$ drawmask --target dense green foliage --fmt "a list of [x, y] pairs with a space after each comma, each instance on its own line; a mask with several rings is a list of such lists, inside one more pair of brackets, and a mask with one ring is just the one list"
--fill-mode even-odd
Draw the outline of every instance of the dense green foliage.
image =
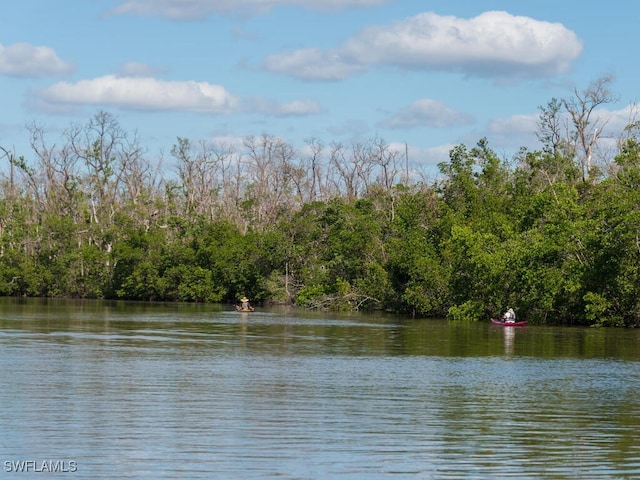
[[[299, 155], [288, 145], [270, 136], [246, 139], [244, 152], [202, 143], [197, 146], [180, 137], [172, 152], [178, 174], [171, 179], [160, 178], [135, 140], [131, 140], [109, 113], [100, 112], [85, 125], [65, 131], [63, 147], [47, 147], [42, 127], [30, 126], [35, 159], [29, 162], [2, 148], [11, 170], [4, 175], [0, 189], [0, 295], [97, 298], [197, 302], [235, 302], [245, 294], [255, 302], [289, 302], [312, 308], [351, 309], [382, 309], [422, 316], [485, 319], [511, 306], [531, 322], [621, 326], [636, 325], [640, 319], [640, 143], [637, 125], [630, 125], [606, 174], [593, 167], [587, 176], [575, 150], [546, 142], [539, 152], [522, 151], [509, 161], [499, 159], [483, 138], [473, 149], [460, 145], [451, 150], [449, 161], [440, 164], [441, 179], [430, 184], [419, 180], [401, 165], [404, 158], [377, 139], [363, 145], [324, 147], [318, 140], [309, 142], [309, 153]], [[559, 103], [554, 100], [540, 118], [558, 113]]]

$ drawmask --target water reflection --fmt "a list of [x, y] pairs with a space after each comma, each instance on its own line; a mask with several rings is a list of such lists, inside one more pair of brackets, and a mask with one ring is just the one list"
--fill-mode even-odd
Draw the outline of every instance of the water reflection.
[[504, 341], [505, 355], [510, 358], [513, 354], [514, 348], [514, 341], [516, 333], [516, 328], [502, 327], [504, 335]]
[[273, 309], [247, 314], [207, 306], [82, 304], [59, 302], [13, 305], [0, 299], [0, 442], [5, 460], [60, 458], [79, 462], [75, 478], [241, 478], [350, 479], [392, 477], [401, 478], [637, 478], [640, 474], [640, 447], [635, 439], [640, 423], [640, 364], [638, 332], [530, 327], [520, 329], [437, 321], [417, 321], [382, 315], [334, 315]]

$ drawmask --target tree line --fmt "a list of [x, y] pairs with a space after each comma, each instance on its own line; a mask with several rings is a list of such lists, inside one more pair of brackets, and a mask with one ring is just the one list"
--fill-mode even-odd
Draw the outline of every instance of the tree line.
[[72, 125], [52, 144], [44, 125], [29, 123], [31, 153], [29, 160], [0, 145], [0, 156], [8, 167], [0, 180], [0, 295], [233, 303], [246, 294], [255, 302], [289, 303], [312, 309], [375, 309], [453, 319], [485, 319], [511, 306], [530, 322], [617, 326], [637, 325], [640, 320], [640, 123], [631, 120], [606, 153], [601, 148], [605, 123], [596, 108], [613, 100], [610, 77], [602, 77], [566, 99], [553, 99], [540, 109], [538, 127], [539, 150], [522, 149], [511, 158], [499, 158], [484, 137], [475, 146], [458, 145], [450, 151], [449, 160], [438, 165], [440, 176], [434, 180], [409, 169], [407, 156], [378, 138], [347, 145], [311, 139], [299, 150], [281, 139], [267, 134], [246, 138], [240, 147], [179, 137], [169, 153], [174, 168], [169, 174], [160, 162], [151, 160], [135, 134], [124, 131], [114, 115], [100, 110], [84, 124]]

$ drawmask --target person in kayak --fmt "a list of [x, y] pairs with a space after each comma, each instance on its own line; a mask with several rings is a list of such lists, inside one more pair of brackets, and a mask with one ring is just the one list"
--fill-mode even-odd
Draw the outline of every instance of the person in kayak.
[[514, 323], [516, 320], [516, 316], [514, 310], [510, 307], [503, 315], [503, 321], [506, 323]]

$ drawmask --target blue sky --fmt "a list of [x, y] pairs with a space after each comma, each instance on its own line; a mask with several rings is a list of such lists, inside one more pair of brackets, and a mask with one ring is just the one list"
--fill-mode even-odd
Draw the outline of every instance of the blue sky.
[[620, 130], [633, 112], [638, 95], [638, 66], [634, 46], [640, 44], [640, 3], [606, 4], [595, 2], [449, 0], [445, 1], [355, 0], [28, 0], [2, 3], [0, 38], [0, 146], [32, 159], [26, 123], [42, 123], [52, 144], [72, 124], [84, 124], [100, 109], [114, 114], [126, 131], [137, 132], [150, 157], [166, 156], [177, 137], [241, 145], [242, 137], [265, 134], [280, 137], [303, 151], [305, 139], [346, 143], [377, 138], [408, 151], [413, 166], [428, 169], [447, 158], [450, 147], [462, 143], [472, 146], [483, 136], [499, 155], [510, 155], [520, 147], [539, 148], [535, 135], [538, 108], [553, 98], [569, 98], [574, 87], [583, 90], [593, 81], [610, 73], [615, 79], [612, 88], [618, 99], [599, 114], [611, 119], [607, 128]]

